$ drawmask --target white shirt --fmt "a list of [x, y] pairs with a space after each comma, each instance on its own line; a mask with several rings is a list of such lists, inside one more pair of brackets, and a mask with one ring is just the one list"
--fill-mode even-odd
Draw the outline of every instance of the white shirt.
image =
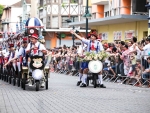
[[[139, 58], [140, 60], [141, 55], [141, 51], [136, 45], [135, 49], [137, 52], [137, 56], [136, 54], [138, 60]], [[129, 48], [130, 51], [134, 51], [134, 44], [130, 47]]]
[[10, 55], [9, 60], [7, 61], [9, 61], [13, 58], [14, 58], [15, 53], [11, 52]]
[[[32, 56], [36, 55], [43, 56], [43, 52], [42, 54], [41, 50], [46, 50], [46, 49], [43, 44], [39, 43], [41, 42], [36, 42], [35, 45], [34, 45], [30, 43], [28, 45], [25, 51], [29, 51], [30, 49], [35, 47], [39, 47], [37, 51], [36, 52], [35, 54], [33, 50], [31, 50], [31, 55], [34, 55]], [[31, 46], [32, 46], [32, 47], [31, 48]]]
[[[148, 55], [148, 54], [150, 51], [150, 43], [148, 44], [143, 47], [144, 53], [144, 55]], [[143, 57], [146, 59], [148, 57]]]
[[77, 50], [77, 53], [80, 54], [82, 54], [83, 50], [83, 48], [81, 44]]
[[[129, 47], [129, 50], [132, 51], [134, 50], [134, 43], [133, 45]], [[135, 49], [138, 50], [140, 49], [136, 46]]]
[[4, 56], [4, 57], [8, 57], [9, 55], [9, 51], [5, 51], [7, 50], [5, 48], [2, 52]]
[[22, 47], [20, 47], [18, 53], [17, 51], [17, 56], [16, 54], [17, 58], [20, 58], [18, 57], [22, 55], [23, 57], [24, 52], [24, 48]]
[[17, 57], [19, 52], [19, 51], [18, 47], [15, 52], [15, 57]]
[[1, 50], [0, 52], [0, 56], [2, 56], [3, 52]]

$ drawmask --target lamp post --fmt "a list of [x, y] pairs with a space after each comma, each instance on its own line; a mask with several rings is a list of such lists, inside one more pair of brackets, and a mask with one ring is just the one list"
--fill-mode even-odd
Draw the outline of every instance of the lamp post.
[[85, 13], [83, 17], [87, 18], [86, 19], [86, 37], [88, 37], [88, 18], [92, 17], [91, 16], [90, 12], [89, 14], [88, 5], [88, 0], [86, 0], [86, 8]]

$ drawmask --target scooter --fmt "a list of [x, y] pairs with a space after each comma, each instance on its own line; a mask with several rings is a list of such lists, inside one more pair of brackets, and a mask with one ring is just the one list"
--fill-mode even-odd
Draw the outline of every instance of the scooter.
[[30, 71], [29, 76], [30, 77], [27, 77], [27, 73], [24, 73], [23, 78], [23, 82], [22, 80], [23, 84], [23, 88], [25, 91], [26, 87], [26, 83], [28, 83], [28, 86], [35, 86], [36, 91], [39, 91], [39, 88], [43, 85], [41, 84], [45, 83], [45, 89], [48, 89], [48, 73], [44, 73], [44, 66], [45, 68], [43, 56], [32, 56], [30, 57], [31, 61], [30, 63], [30, 67], [32, 70], [32, 74]]

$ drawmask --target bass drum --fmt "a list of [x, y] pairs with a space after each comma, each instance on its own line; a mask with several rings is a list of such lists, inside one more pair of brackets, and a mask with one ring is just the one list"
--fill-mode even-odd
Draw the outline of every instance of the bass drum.
[[88, 65], [89, 71], [93, 73], [98, 73], [102, 70], [103, 66], [102, 62], [97, 60], [96, 61], [92, 60], [94, 61], [90, 61]]

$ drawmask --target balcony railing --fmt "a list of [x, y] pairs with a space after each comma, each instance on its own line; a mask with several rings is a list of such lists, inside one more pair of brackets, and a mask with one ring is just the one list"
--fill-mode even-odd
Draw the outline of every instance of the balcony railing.
[[2, 19], [2, 24], [9, 24], [10, 22], [11, 21], [7, 18], [3, 20]]
[[109, 0], [91, 0], [91, 4], [97, 5], [101, 5], [99, 4], [104, 5], [105, 5], [109, 3]]

